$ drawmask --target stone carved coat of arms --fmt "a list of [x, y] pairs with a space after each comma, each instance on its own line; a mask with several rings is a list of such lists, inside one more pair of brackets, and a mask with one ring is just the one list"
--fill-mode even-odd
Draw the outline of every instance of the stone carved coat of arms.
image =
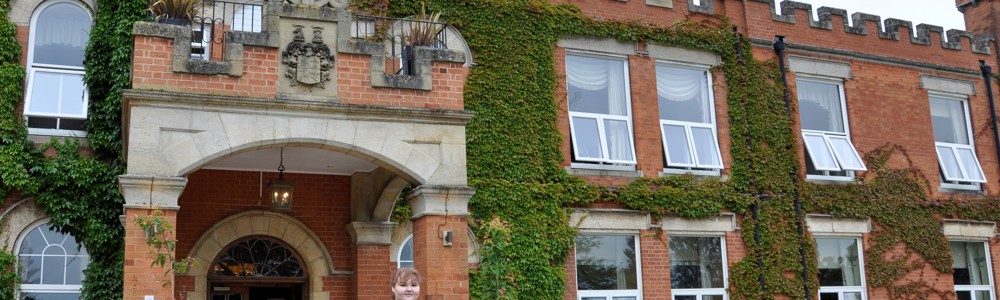
[[313, 37], [311, 43], [305, 42], [304, 26], [300, 25], [295, 25], [293, 41], [289, 43], [285, 50], [282, 53], [281, 63], [287, 66], [285, 76], [291, 79], [290, 85], [293, 86], [300, 84], [325, 88], [325, 83], [331, 80], [330, 75], [335, 59], [329, 47], [322, 42], [322, 27], [313, 27]]

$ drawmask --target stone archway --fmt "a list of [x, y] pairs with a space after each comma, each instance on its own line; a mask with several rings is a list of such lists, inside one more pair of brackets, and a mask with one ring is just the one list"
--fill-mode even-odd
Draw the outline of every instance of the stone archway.
[[300, 255], [308, 271], [308, 299], [329, 299], [330, 293], [323, 291], [323, 277], [333, 275], [350, 275], [354, 272], [335, 271], [329, 252], [323, 245], [318, 236], [301, 222], [287, 215], [266, 211], [251, 211], [234, 215], [221, 220], [206, 231], [194, 245], [188, 256], [196, 259], [199, 263], [188, 269], [186, 273], [177, 275], [193, 276], [195, 285], [194, 291], [187, 292], [187, 300], [205, 300], [208, 292], [207, 277], [211, 263], [225, 247], [235, 241], [248, 236], [267, 236], [281, 241], [285, 243]]

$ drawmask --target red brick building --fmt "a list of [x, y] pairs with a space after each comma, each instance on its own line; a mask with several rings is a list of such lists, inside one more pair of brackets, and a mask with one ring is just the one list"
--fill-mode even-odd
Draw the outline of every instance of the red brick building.
[[[119, 177], [126, 220], [161, 210], [176, 229], [177, 257], [191, 257], [200, 263], [172, 275], [149, 267], [151, 260], [142, 229], [126, 221], [124, 299], [385, 299], [392, 269], [412, 265], [426, 277], [421, 291], [426, 299], [470, 299], [469, 270], [477, 264], [475, 239], [468, 230], [468, 202], [475, 192], [467, 183], [465, 123], [475, 114], [465, 110], [463, 94], [474, 55], [458, 31], [448, 26], [430, 47], [404, 47], [371, 38], [374, 28], [384, 25], [403, 34], [415, 21], [361, 18], [336, 1], [322, 4], [253, 1], [208, 9], [233, 21], [182, 26], [143, 22], [135, 23], [131, 90], [124, 92], [123, 120], [127, 172]], [[717, 24], [723, 15], [753, 43], [753, 56], [760, 60], [776, 59], [774, 36], [784, 36], [789, 89], [798, 102], [793, 126], [805, 150], [800, 156], [802, 179], [831, 184], [849, 184], [867, 169], [859, 154], [892, 142], [907, 150], [912, 165], [929, 176], [934, 198], [975, 197], [1000, 193], [1000, 151], [993, 137], [988, 88], [978, 62], [997, 67], [995, 15], [1000, 9], [994, 1], [958, 1], [971, 33], [859, 13], [786, 1], [777, 15], [772, 0], [727, 1], [615, 0], [553, 1], [577, 5], [583, 14], [598, 19], [639, 19], [665, 27], [687, 18]], [[720, 54], [650, 43], [567, 35], [554, 45], [558, 79], [558, 127], [563, 136], [563, 168], [597, 186], [620, 186], [639, 178], [686, 174], [726, 178], [733, 163], [725, 77]], [[748, 255], [733, 212], [706, 219], [661, 218], [609, 204], [576, 210], [571, 221], [580, 231], [577, 250], [566, 259], [566, 299], [713, 299], [729, 299], [729, 266]], [[97, 7], [91, 0], [16, 1], [8, 16], [16, 25], [27, 73], [22, 115], [36, 140], [86, 136], [80, 125], [87, 117], [82, 58], [86, 35], [58, 35], [59, 28], [90, 25]], [[820, 272], [819, 299], [889, 299], [885, 291], [867, 286], [863, 255], [872, 226], [871, 220], [807, 214], [803, 221], [815, 239]], [[995, 300], [999, 248], [995, 224], [969, 220], [945, 220], [942, 230], [951, 240], [956, 276], [933, 279], [936, 288], [957, 292], [958, 299]], [[23, 267], [36, 268], [40, 246], [73, 247], [49, 241], [45, 214], [29, 199], [21, 199], [0, 211], [9, 221], [0, 226], [0, 236], [19, 253]], [[25, 296], [79, 293], [81, 274], [57, 280], [25, 275], [20, 292]], [[390, 220], [398, 198], [409, 203], [409, 219], [399, 223]], [[598, 261], [632, 261], [630, 266], [602, 273]], [[59, 268], [63, 274], [75, 274], [87, 264], [84, 258]], [[294, 183], [291, 199], [281, 197], [277, 184], [286, 180]], [[62, 259], [87, 257], [85, 250], [58, 256]]]

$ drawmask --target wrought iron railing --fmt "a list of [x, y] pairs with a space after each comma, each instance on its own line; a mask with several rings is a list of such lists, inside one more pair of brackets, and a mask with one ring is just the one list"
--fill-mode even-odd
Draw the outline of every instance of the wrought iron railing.
[[192, 26], [191, 53], [193, 59], [212, 60], [225, 60], [226, 31], [237, 31], [261, 32], [263, 28], [263, 5], [258, 1], [235, 2], [203, 0], [192, 17], [191, 28]]
[[409, 18], [402, 19], [363, 15], [354, 15], [351, 25], [351, 32], [352, 38], [384, 43], [385, 47], [386, 69], [386, 74], [414, 75], [414, 58], [415, 52], [414, 47], [418, 46], [443, 49], [447, 49], [448, 33], [448, 23], [434, 22]]

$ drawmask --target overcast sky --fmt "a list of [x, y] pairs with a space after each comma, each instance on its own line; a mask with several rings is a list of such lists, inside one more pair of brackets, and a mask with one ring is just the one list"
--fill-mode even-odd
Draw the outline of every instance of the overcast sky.
[[820, 7], [825, 6], [839, 8], [847, 10], [848, 16], [856, 11], [880, 16], [883, 21], [888, 18], [907, 20], [913, 22], [914, 26], [921, 23], [925, 23], [944, 27], [945, 32], [949, 29], [965, 29], [963, 15], [956, 9], [956, 0], [796, 0], [800, 2], [808, 3], [813, 5], [813, 16], [815, 20], [815, 10]]

